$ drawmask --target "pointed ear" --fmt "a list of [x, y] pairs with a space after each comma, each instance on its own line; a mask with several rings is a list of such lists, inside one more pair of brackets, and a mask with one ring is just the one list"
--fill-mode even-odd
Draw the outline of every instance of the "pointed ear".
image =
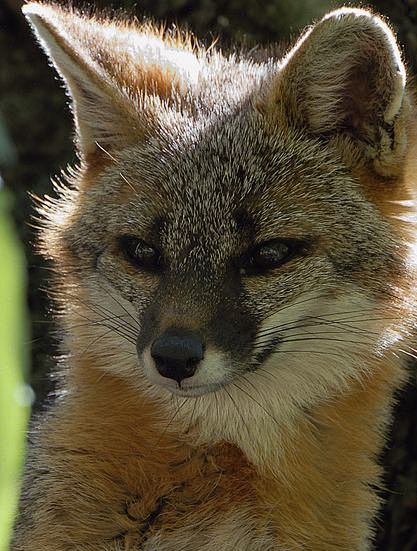
[[405, 125], [407, 102], [405, 95], [406, 73], [395, 38], [389, 27], [378, 17], [365, 10], [343, 8], [327, 15], [316, 25], [306, 32], [287, 56], [266, 100], [266, 108], [283, 118], [290, 124], [304, 127], [312, 134], [326, 139], [337, 138], [332, 142], [345, 151], [343, 156], [353, 163], [363, 161], [371, 166], [374, 171], [385, 176], [393, 176], [399, 171], [406, 144]]
[[83, 157], [97, 151], [100, 146], [109, 150], [143, 140], [152, 126], [152, 121], [159, 105], [168, 104], [194, 84], [198, 76], [199, 62], [189, 46], [174, 39], [162, 40], [162, 33], [150, 26], [109, 21], [82, 15], [70, 9], [63, 9], [57, 5], [29, 3], [22, 10], [35, 30], [36, 36], [58, 72], [63, 79], [71, 99], [77, 135], [77, 145]]

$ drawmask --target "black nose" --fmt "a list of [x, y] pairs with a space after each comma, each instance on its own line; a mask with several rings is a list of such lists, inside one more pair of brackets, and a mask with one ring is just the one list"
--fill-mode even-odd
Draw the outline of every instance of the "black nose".
[[182, 380], [193, 376], [196, 370], [198, 364], [203, 358], [203, 344], [199, 338], [191, 332], [179, 329], [169, 329], [157, 338], [153, 343], [151, 347], [151, 353], [158, 371], [163, 377], [174, 379], [180, 384]]

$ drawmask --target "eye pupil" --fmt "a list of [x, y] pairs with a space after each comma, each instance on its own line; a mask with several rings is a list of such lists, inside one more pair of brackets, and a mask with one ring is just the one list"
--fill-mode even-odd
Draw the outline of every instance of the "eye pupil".
[[289, 251], [289, 246], [283, 242], [275, 244], [268, 243], [260, 247], [254, 252], [253, 257], [255, 262], [258, 266], [273, 267], [278, 264], [288, 255]]
[[293, 239], [280, 240], [276, 239], [261, 243], [240, 259], [239, 271], [241, 275], [258, 275], [269, 271], [278, 268], [286, 262], [293, 258], [297, 253], [301, 253], [305, 250], [306, 246], [305, 242]]
[[156, 249], [144, 241], [132, 236], [123, 236], [120, 240], [120, 248], [124, 254], [125, 258], [133, 265], [142, 269], [149, 271], [157, 271], [161, 266], [161, 255]]

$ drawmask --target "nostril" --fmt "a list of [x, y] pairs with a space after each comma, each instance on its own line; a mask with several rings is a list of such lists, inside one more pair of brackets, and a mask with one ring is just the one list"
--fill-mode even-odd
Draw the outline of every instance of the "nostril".
[[190, 369], [192, 369], [198, 364], [199, 360], [198, 358], [191, 358], [186, 361], [186, 367]]
[[197, 369], [198, 363], [202, 360], [204, 355], [202, 342], [198, 336], [191, 332], [179, 329], [170, 329], [165, 332], [156, 339], [151, 346], [151, 354], [154, 360], [156, 368], [162, 376], [176, 380], [179, 383], [186, 378], [192, 377]]

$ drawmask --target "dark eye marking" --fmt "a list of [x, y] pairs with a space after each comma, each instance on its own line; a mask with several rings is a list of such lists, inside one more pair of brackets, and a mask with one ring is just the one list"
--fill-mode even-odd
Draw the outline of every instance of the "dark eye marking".
[[148, 272], [158, 272], [162, 270], [162, 255], [156, 248], [142, 240], [133, 236], [121, 236], [118, 241], [119, 247], [125, 258], [131, 265]]
[[248, 233], [248, 232], [253, 230], [254, 223], [249, 213], [242, 209], [238, 209], [234, 214], [235, 230], [239, 232], [244, 232]]
[[281, 266], [295, 257], [307, 253], [308, 245], [306, 241], [294, 239], [272, 239], [259, 244], [240, 257], [238, 264], [241, 275], [258, 275], [266, 273]]

